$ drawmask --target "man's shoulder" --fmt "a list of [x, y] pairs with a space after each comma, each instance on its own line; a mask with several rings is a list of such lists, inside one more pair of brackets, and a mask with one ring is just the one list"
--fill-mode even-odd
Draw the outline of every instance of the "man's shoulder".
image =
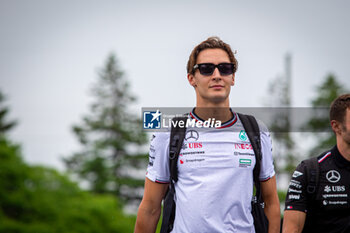
[[316, 161], [317, 161], [318, 164], [320, 164], [325, 161], [329, 159], [332, 153], [331, 149], [329, 150], [323, 151], [322, 153], [317, 156], [315, 156], [308, 158], [305, 159], [300, 162], [299, 165], [307, 165]]
[[259, 128], [260, 132], [267, 133], [269, 133], [268, 127], [266, 125], [263, 121], [257, 118], [256, 118]]
[[316, 157], [319, 164], [320, 164], [330, 159], [332, 154], [332, 150], [330, 149], [325, 151], [324, 151], [319, 155]]
[[298, 166], [301, 169], [312, 169], [310, 168], [316, 169], [316, 167], [321, 170], [327, 165], [327, 161], [329, 161], [331, 157], [332, 153], [332, 151], [331, 150], [327, 150], [316, 156], [312, 157], [302, 160]]
[[254, 117], [258, 125], [259, 129], [259, 130], [261, 133], [266, 132], [264, 133], [269, 133], [268, 127], [266, 125], [263, 121], [253, 115], [242, 113], [237, 113], [239, 119], [242, 124], [243, 124], [242, 120], [241, 120], [240, 116], [244, 115], [253, 117], [253, 119]]
[[[313, 172], [315, 176], [319, 176], [322, 171], [326, 169], [327, 169], [325, 165], [331, 154], [331, 150], [323, 151], [320, 155], [308, 158], [301, 161], [297, 166], [294, 173], [292, 174], [292, 178], [296, 178], [301, 179], [306, 181], [304, 182], [308, 182], [311, 178]], [[299, 176], [303, 176], [301, 177], [299, 178]]]
[[156, 132], [152, 134], [151, 141], [151, 145], [156, 146], [167, 146], [169, 144], [170, 136], [170, 132], [166, 131], [164, 132]]

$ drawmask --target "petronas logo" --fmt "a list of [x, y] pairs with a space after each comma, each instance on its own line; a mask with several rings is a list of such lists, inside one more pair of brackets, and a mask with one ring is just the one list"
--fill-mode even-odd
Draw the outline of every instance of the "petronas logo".
[[245, 131], [243, 130], [241, 130], [239, 134], [239, 139], [241, 139], [243, 141], [247, 141], [247, 139], [248, 139]]

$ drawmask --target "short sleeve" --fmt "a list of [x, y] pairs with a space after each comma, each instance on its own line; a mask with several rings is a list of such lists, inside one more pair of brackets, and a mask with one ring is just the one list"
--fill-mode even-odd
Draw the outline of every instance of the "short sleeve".
[[170, 183], [170, 177], [169, 166], [168, 151], [169, 139], [170, 133], [168, 132], [159, 132], [152, 135], [149, 152], [149, 161], [147, 169], [146, 177], [154, 182], [161, 183]]
[[306, 166], [304, 162], [301, 162], [297, 167], [292, 176], [287, 193], [285, 205], [285, 210], [298, 210], [304, 212], [306, 212], [307, 207], [306, 186], [307, 184], [306, 179]]
[[267, 128], [262, 122], [258, 120], [258, 121], [260, 132], [261, 147], [262, 157], [260, 173], [259, 177], [260, 181], [264, 181], [268, 180], [275, 175], [274, 165], [273, 161], [272, 152], [272, 144], [270, 134]]

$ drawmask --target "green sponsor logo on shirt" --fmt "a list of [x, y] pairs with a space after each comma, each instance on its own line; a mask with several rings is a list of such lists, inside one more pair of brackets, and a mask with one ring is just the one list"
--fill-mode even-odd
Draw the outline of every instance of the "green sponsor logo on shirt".
[[241, 130], [239, 134], [239, 139], [243, 140], [241, 141], [246, 141], [248, 139], [245, 131], [243, 130]]
[[251, 159], [239, 159], [239, 164], [242, 165], [251, 165]]

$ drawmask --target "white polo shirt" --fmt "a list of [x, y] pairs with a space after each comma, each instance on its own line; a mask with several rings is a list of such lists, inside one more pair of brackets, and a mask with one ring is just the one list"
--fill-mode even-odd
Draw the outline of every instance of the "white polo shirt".
[[[200, 129], [196, 128], [187, 128], [186, 135], [178, 160], [178, 180], [175, 184], [175, 192], [176, 212], [173, 233], [212, 233], [235, 232], [255, 232], [251, 212], [251, 202], [253, 194], [253, 170], [255, 163], [254, 152], [238, 115], [234, 113], [234, 117], [219, 128]], [[154, 182], [165, 183], [170, 183], [169, 159], [168, 157], [170, 132], [154, 133], [150, 147], [150, 162], [147, 169], [147, 178]], [[271, 141], [269, 133], [264, 125], [259, 121], [260, 134], [262, 147], [262, 158], [260, 176], [261, 181], [267, 180], [275, 175], [271, 150]], [[192, 111], [189, 117], [200, 120]]]

